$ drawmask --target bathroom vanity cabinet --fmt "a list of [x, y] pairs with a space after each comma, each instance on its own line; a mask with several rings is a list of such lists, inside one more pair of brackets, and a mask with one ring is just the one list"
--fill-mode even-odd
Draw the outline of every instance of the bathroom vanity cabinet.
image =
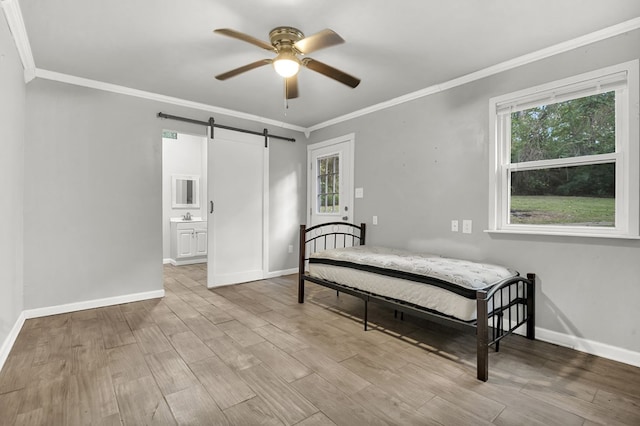
[[175, 265], [181, 265], [206, 262], [207, 248], [207, 222], [195, 218], [191, 220], [177, 219], [171, 219], [171, 263]]

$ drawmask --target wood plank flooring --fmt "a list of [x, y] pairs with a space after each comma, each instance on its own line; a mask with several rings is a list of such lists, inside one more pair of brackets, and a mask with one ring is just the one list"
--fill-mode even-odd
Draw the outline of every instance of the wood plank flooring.
[[0, 375], [0, 425], [147, 425], [351, 425], [516, 425], [640, 425], [640, 369], [515, 335], [504, 340], [499, 353], [490, 353], [490, 378], [486, 384], [475, 379], [475, 336], [409, 317], [394, 319], [393, 311], [370, 305], [370, 330], [364, 333], [360, 319], [363, 308], [361, 300], [307, 283], [307, 303], [297, 304], [295, 275], [209, 290], [205, 289], [206, 269], [202, 264], [180, 267], [164, 266], [165, 298], [27, 320]]

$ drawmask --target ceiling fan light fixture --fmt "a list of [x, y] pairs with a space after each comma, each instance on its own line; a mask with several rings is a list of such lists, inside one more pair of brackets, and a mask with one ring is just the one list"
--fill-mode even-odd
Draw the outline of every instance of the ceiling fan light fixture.
[[316, 51], [345, 42], [339, 35], [330, 29], [326, 29], [307, 37], [299, 30], [293, 27], [283, 26], [274, 28], [269, 34], [269, 43], [263, 41], [247, 34], [226, 28], [214, 29], [215, 33], [237, 39], [251, 44], [276, 54], [275, 58], [259, 60], [215, 76], [219, 80], [226, 80], [230, 78], [270, 63], [278, 75], [285, 79], [285, 99], [298, 98], [298, 82], [297, 75], [301, 67], [304, 67], [353, 88], [359, 85], [360, 79], [305, 55]]
[[273, 66], [275, 70], [278, 74], [284, 78], [289, 78], [297, 74], [300, 68], [300, 62], [298, 58], [293, 53], [289, 52], [281, 52], [273, 61]]

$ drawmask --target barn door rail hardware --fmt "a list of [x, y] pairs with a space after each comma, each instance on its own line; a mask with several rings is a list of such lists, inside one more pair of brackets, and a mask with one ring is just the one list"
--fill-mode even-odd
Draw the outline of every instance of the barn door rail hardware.
[[283, 140], [291, 142], [295, 142], [295, 138], [291, 138], [287, 137], [270, 134], [266, 128], [261, 132], [229, 126], [215, 123], [214, 117], [210, 117], [208, 121], [204, 121], [171, 115], [160, 112], [156, 115], [160, 118], [169, 119], [207, 126], [210, 126], [211, 130], [211, 139], [214, 139], [214, 128], [219, 128], [234, 131], [266, 137], [265, 138], [265, 146], [267, 148], [268, 138], [271, 138]]

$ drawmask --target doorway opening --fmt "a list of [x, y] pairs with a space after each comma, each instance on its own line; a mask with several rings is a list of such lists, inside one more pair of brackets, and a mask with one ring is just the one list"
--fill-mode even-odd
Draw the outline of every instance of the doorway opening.
[[198, 282], [203, 283], [209, 288], [263, 279], [268, 268], [268, 149], [264, 142], [264, 137], [216, 128], [215, 138], [211, 139], [207, 136], [182, 134], [174, 131], [164, 131], [162, 147], [163, 171], [163, 263], [176, 266], [197, 265]]
[[163, 263], [178, 266], [192, 264], [202, 264], [206, 267], [208, 250], [208, 230], [206, 206], [207, 194], [207, 136], [195, 135], [166, 130], [162, 134], [162, 201]]

